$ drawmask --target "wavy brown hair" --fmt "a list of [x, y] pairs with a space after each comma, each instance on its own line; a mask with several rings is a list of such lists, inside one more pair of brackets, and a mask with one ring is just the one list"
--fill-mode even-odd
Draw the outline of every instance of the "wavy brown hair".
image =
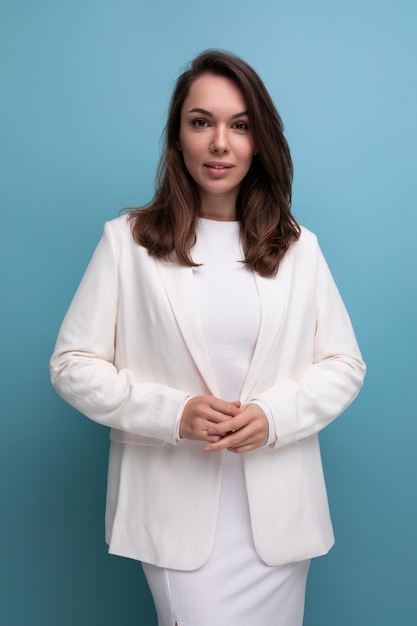
[[195, 230], [200, 207], [199, 188], [186, 169], [182, 154], [178, 147], [181, 111], [192, 84], [197, 78], [206, 73], [226, 77], [234, 82], [241, 91], [246, 102], [251, 129], [258, 152], [253, 158], [249, 171], [241, 183], [237, 200], [236, 213], [241, 225], [241, 237], [246, 264], [263, 276], [272, 276], [277, 273], [279, 264], [291, 242], [300, 238], [300, 228], [291, 213], [291, 191], [293, 168], [289, 147], [284, 137], [282, 121], [261, 79], [253, 69], [237, 56], [219, 50], [207, 50], [198, 55], [192, 62], [189, 69], [178, 78], [171, 100], [164, 136], [165, 142], [157, 173], [155, 196], [147, 206], [131, 210], [129, 218], [134, 239], [148, 249], [149, 254], [157, 258], [172, 259], [189, 266], [196, 266], [191, 257], [191, 249], [195, 242]]

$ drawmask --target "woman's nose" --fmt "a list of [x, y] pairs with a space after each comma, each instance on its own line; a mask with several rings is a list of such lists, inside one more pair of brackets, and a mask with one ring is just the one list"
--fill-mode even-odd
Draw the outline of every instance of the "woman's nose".
[[229, 149], [227, 137], [226, 130], [221, 128], [216, 129], [216, 130], [211, 143], [210, 148], [212, 152], [219, 152], [226, 153]]

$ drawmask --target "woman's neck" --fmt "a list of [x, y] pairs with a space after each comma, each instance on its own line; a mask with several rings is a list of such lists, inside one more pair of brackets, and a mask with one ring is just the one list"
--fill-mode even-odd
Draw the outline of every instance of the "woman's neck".
[[207, 196], [204, 194], [201, 195], [201, 204], [199, 213], [200, 217], [220, 221], [236, 221], [236, 204], [237, 194], [219, 194]]

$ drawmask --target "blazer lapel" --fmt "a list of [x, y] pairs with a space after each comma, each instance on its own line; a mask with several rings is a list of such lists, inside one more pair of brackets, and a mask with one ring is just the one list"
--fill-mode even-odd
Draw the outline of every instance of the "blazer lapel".
[[251, 391], [259, 378], [261, 376], [270, 352], [274, 344], [274, 340], [280, 331], [284, 316], [287, 307], [290, 279], [290, 272], [286, 257], [282, 261], [277, 275], [273, 277], [263, 277], [255, 272], [255, 280], [257, 287], [261, 308], [261, 319], [258, 337], [250, 367], [243, 387], [241, 396], [244, 401], [250, 396]]
[[[182, 266], [174, 262], [158, 260], [157, 264], [163, 284], [182, 335], [192, 357], [211, 394], [219, 398], [219, 391], [212, 368], [200, 319], [195, 293], [192, 268]], [[274, 340], [280, 330], [288, 304], [288, 298], [291, 281], [291, 265], [288, 252], [282, 261], [277, 275], [269, 278], [254, 274], [261, 307], [261, 319], [259, 331], [253, 357], [242, 390], [241, 397], [244, 401], [249, 397], [252, 390], [261, 375], [274, 344]]]
[[183, 338], [195, 363], [211, 394], [219, 398], [219, 391], [212, 368], [201, 323], [195, 293], [192, 268], [180, 265], [174, 262], [157, 260], [157, 264], [164, 287]]

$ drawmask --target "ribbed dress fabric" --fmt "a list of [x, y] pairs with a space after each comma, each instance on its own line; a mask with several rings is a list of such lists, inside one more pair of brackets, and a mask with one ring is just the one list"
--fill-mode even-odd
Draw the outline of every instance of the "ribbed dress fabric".
[[[160, 568], [143, 562], [143, 568], [151, 590], [158, 615], [158, 626], [241, 626], [302, 626], [305, 589], [309, 561], [274, 567], [265, 565], [257, 554], [253, 543], [242, 460], [242, 456], [222, 450], [222, 478], [215, 539], [209, 559], [198, 570], [184, 571]], [[243, 254], [240, 243], [238, 222], [225, 222], [200, 218], [197, 229], [197, 238], [192, 254], [194, 261], [204, 264], [193, 270], [196, 294], [203, 328], [212, 366], [222, 398], [231, 402], [239, 398], [254, 350], [258, 333], [261, 313], [253, 272], [242, 263]]]

